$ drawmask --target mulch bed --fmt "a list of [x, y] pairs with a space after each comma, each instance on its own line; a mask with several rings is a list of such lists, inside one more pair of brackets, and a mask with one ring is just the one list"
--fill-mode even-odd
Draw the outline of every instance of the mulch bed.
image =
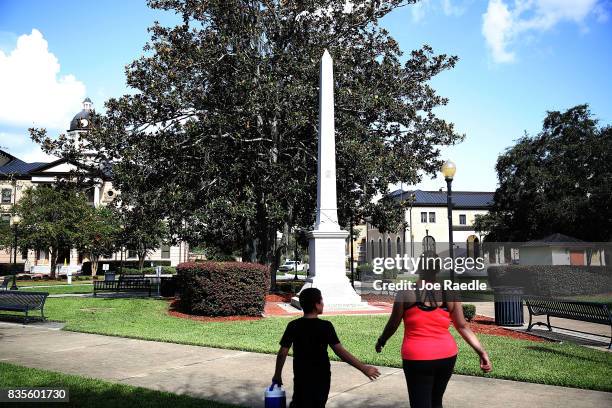
[[278, 293], [276, 294], [270, 294], [266, 295], [265, 300], [267, 302], [283, 302], [288, 303], [290, 302], [292, 297], [297, 295], [290, 293]]
[[548, 342], [549, 340], [533, 335], [501, 327], [495, 325], [494, 319], [486, 316], [476, 315], [472, 321], [468, 323], [473, 332], [479, 334], [486, 334], [507, 337], [523, 340], [527, 340], [537, 342]]

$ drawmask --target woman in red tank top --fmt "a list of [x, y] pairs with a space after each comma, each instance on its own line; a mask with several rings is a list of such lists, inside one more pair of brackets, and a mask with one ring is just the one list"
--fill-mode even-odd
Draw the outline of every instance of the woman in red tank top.
[[491, 371], [492, 367], [488, 355], [465, 321], [461, 301], [447, 301], [445, 292], [426, 290], [418, 290], [423, 282], [434, 282], [437, 270], [419, 270], [420, 278], [416, 285], [417, 291], [401, 291], [397, 293], [392, 312], [385, 328], [376, 345], [376, 351], [380, 352], [388, 339], [396, 332], [402, 321], [404, 322], [404, 334], [401, 352], [408, 389], [411, 408], [442, 408], [442, 398], [448, 382], [452, 374], [458, 351], [456, 343], [449, 331], [451, 322], [462, 337], [474, 350], [479, 356], [481, 369], [485, 372]]

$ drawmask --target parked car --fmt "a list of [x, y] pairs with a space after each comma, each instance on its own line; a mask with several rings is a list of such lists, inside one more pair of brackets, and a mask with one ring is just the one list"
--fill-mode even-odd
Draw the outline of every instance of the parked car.
[[298, 272], [303, 271], [307, 271], [308, 269], [308, 264], [303, 263], [300, 261], [286, 260], [284, 264], [279, 267], [279, 271], [284, 272], [294, 272], [296, 269], [296, 264], [297, 266], [297, 270]]

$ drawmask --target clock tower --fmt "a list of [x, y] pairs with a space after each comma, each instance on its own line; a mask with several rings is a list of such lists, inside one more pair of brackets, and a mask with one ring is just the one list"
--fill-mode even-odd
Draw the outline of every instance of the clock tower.
[[[82, 135], [88, 132], [91, 128], [91, 117], [94, 112], [93, 108], [93, 104], [90, 98], [86, 97], [82, 103], [83, 109], [72, 118], [67, 135], [77, 147], [82, 143]], [[91, 151], [85, 150], [85, 155], [91, 155], [95, 152]]]

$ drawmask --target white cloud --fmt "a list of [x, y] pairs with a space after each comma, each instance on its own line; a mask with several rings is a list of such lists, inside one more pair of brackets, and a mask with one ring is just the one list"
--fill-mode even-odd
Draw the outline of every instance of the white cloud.
[[60, 65], [55, 55], [49, 52], [47, 43], [40, 31], [33, 29], [31, 33], [19, 36], [16, 46], [11, 52], [5, 53], [0, 50], [0, 124], [16, 126], [29, 126], [46, 127], [54, 129], [66, 129], [71, 119], [79, 109], [79, 105], [85, 96], [85, 85], [72, 75], [60, 75]]
[[26, 162], [49, 162], [57, 159], [58, 158], [45, 154], [40, 148], [40, 147], [31, 141], [27, 132], [20, 134], [8, 132], [0, 132], [0, 150], [3, 150], [12, 155]]
[[431, 0], [422, 0], [412, 5], [411, 4], [410, 9], [413, 22], [417, 23], [423, 21], [428, 13], [441, 11], [446, 16], [457, 17], [463, 15], [468, 7], [474, 0], [438, 0], [434, 2]]
[[427, 11], [431, 7], [430, 0], [422, 0], [410, 6], [411, 13], [413, 22], [419, 22], [423, 20], [425, 16]]
[[604, 7], [599, 0], [515, 0], [511, 6], [509, 0], [489, 0], [487, 10], [483, 15], [482, 31], [489, 49], [495, 62], [502, 63], [515, 61], [515, 53], [510, 50], [512, 44], [528, 33], [541, 32], [551, 29], [560, 22], [567, 21], [575, 23], [584, 28], [586, 18], [592, 14], [600, 21], [604, 21], [608, 18]]

